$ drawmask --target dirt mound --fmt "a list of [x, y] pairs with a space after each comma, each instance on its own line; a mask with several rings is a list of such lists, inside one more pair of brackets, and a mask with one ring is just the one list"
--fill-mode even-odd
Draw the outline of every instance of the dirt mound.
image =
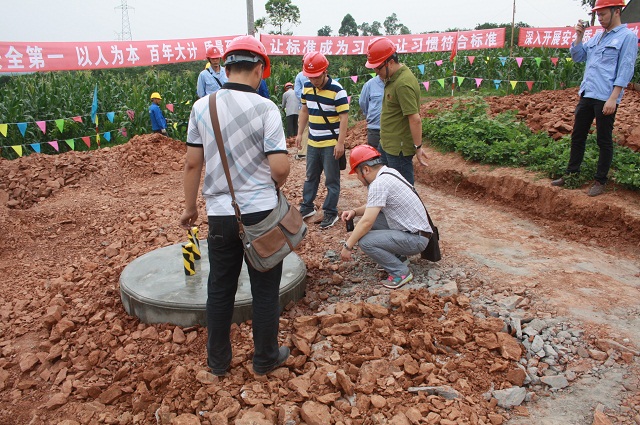
[[36, 202], [40, 202], [57, 193], [64, 187], [77, 187], [82, 180], [105, 179], [125, 179], [129, 177], [141, 177], [165, 168], [165, 161], [169, 162], [170, 167], [175, 170], [181, 169], [180, 163], [183, 159], [185, 148], [183, 143], [158, 134], [135, 136], [126, 144], [87, 152], [70, 151], [63, 155], [53, 156], [34, 154], [13, 160], [0, 159], [0, 163], [6, 177], [0, 180], [0, 202], [10, 208], [27, 209]]

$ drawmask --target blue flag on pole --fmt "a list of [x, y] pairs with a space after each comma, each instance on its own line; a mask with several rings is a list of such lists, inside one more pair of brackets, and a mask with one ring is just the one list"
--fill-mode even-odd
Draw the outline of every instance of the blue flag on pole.
[[98, 85], [96, 84], [94, 91], [93, 99], [92, 103], [91, 112], [91, 121], [95, 123], [97, 111], [98, 109]]

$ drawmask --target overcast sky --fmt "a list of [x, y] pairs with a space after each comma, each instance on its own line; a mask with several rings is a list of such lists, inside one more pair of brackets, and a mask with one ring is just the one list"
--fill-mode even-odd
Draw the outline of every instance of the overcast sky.
[[[414, 33], [429, 31], [444, 31], [450, 27], [471, 28], [484, 22], [511, 23], [514, 0], [455, 0], [451, 1], [419, 0], [291, 0], [299, 8], [302, 23], [290, 29], [296, 35], [317, 35], [317, 31], [325, 25], [330, 26], [336, 36], [344, 16], [349, 12], [357, 23], [378, 21], [383, 23], [386, 17], [396, 12], [399, 22], [405, 25]], [[122, 30], [122, 9], [116, 9], [124, 0], [2, 0], [0, 34], [0, 41], [102, 41], [117, 40]], [[246, 34], [246, 0], [126, 0], [129, 7], [129, 19], [133, 40], [158, 40]], [[522, 21], [536, 27], [550, 27], [573, 26], [579, 18], [587, 19], [589, 15], [578, 0], [516, 0], [516, 22]], [[254, 0], [254, 19], [266, 16], [264, 8], [265, 0]]]

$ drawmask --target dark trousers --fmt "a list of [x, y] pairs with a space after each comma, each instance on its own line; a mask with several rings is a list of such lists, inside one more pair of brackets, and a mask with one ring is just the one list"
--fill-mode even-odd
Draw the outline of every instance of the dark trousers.
[[[208, 295], [206, 307], [208, 338], [207, 344], [208, 358], [208, 365], [214, 373], [221, 374], [228, 370], [232, 357], [230, 331], [239, 276], [241, 271], [244, 255], [242, 242], [238, 234], [238, 225], [235, 216], [208, 216], [209, 225], [208, 246], [210, 270], [207, 291]], [[252, 319], [254, 350], [253, 364], [256, 369], [267, 369], [277, 363], [279, 352], [278, 338], [280, 309], [279, 300], [279, 289], [282, 271], [282, 263], [267, 272], [259, 272], [247, 263], [251, 286], [252, 302]], [[242, 220], [245, 225], [256, 224], [265, 218], [271, 210], [255, 213], [242, 215]]]
[[297, 135], [298, 131], [298, 121], [299, 115], [297, 114], [293, 114], [291, 115], [287, 115], [286, 118], [286, 123], [287, 137], [294, 137]]
[[404, 156], [401, 152], [399, 156], [388, 154], [381, 146], [379, 151], [381, 152], [381, 159], [384, 165], [395, 169], [412, 185], [414, 185], [414, 180], [413, 155], [408, 156]]
[[377, 129], [367, 128], [367, 144], [375, 148], [378, 152], [382, 152], [382, 150], [380, 146], [380, 129]]
[[599, 156], [596, 173], [593, 179], [605, 185], [607, 181], [607, 177], [613, 158], [613, 130], [615, 119], [615, 115], [617, 111], [610, 115], [603, 115], [604, 101], [583, 97], [581, 97], [575, 111], [575, 120], [571, 140], [571, 146], [570, 157], [567, 169], [568, 174], [575, 173], [579, 173], [584, 156], [587, 137], [594, 118], [596, 119], [597, 142], [599, 149]]

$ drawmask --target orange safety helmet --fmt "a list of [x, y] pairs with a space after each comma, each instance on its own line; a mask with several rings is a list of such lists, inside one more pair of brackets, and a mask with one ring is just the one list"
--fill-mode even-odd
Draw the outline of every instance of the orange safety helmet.
[[367, 61], [365, 65], [368, 68], [372, 69], [377, 68], [381, 65], [396, 52], [397, 48], [395, 44], [389, 39], [385, 37], [375, 37], [369, 44], [367, 50]]
[[246, 51], [254, 53], [262, 58], [265, 65], [263, 73], [263, 80], [269, 77], [271, 72], [270, 61], [265, 48], [263, 44], [253, 36], [246, 35], [236, 37], [228, 44], [227, 49], [223, 57], [226, 65], [244, 61], [249, 62], [257, 62], [257, 58], [244, 55], [239, 51]]
[[363, 163], [374, 159], [378, 159], [378, 163], [382, 163], [380, 159], [382, 155], [375, 148], [369, 145], [365, 144], [363, 145], [359, 145], [353, 148], [350, 155], [349, 160], [351, 169], [349, 174], [355, 174], [358, 166]]
[[625, 1], [623, 0], [597, 0], [593, 8], [592, 7], [592, 12], [594, 12], [601, 9], [612, 7], [625, 7]]
[[222, 56], [219, 49], [217, 47], [213, 46], [209, 46], [206, 50], [206, 58], [209, 59], [221, 58]]
[[320, 76], [324, 72], [328, 69], [329, 63], [325, 55], [319, 52], [310, 52], [305, 55], [303, 59], [303, 75], [311, 78]]

